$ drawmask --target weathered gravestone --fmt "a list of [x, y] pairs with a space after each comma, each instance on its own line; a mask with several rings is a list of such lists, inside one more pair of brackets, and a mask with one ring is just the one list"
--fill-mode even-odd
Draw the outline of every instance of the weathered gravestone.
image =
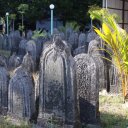
[[43, 43], [43, 46], [42, 51], [43, 51], [49, 46], [52, 44], [52, 41], [47, 41]]
[[29, 52], [32, 57], [33, 61], [34, 61], [34, 65], [36, 65], [33, 67], [37, 68], [36, 61], [37, 63], [37, 51], [36, 42], [33, 40], [29, 40], [26, 45], [26, 52]]
[[88, 47], [88, 45], [86, 43], [86, 34], [85, 33], [81, 33], [79, 36], [78, 43], [78, 47], [84, 46], [84, 45]]
[[9, 83], [9, 87], [8, 104], [8, 114], [12, 116], [12, 117], [16, 119], [27, 120], [27, 121], [30, 120], [35, 112], [35, 96], [34, 81], [31, 72], [32, 67], [30, 66], [33, 64], [30, 64], [32, 62], [30, 61], [28, 65], [28, 63], [26, 63], [25, 59], [28, 58], [28, 62], [30, 60], [32, 59], [29, 59], [29, 55], [26, 55], [26, 58], [23, 59], [22, 65], [15, 70], [14, 74], [11, 79]]
[[103, 59], [104, 55], [104, 51], [101, 50], [101, 45], [100, 40], [92, 40], [89, 44], [88, 50], [88, 54], [93, 57], [96, 63], [99, 70], [99, 88], [100, 90], [105, 89], [106, 89], [106, 85], [105, 72], [105, 65]]
[[1, 55], [0, 57], [0, 114], [5, 115], [7, 114], [8, 102], [8, 90], [9, 78], [9, 74], [6, 68], [6, 63], [3, 57]]
[[17, 31], [13, 31], [10, 33], [8, 39], [9, 37], [9, 43], [8, 46], [9, 44], [9, 49], [11, 49], [11, 52], [18, 52], [19, 44], [21, 40], [20, 33], [18, 30]]
[[72, 50], [73, 50], [78, 47], [78, 33], [74, 32], [70, 34], [72, 35], [69, 36], [69, 40], [67, 41], [71, 44]]
[[62, 32], [60, 32], [60, 36], [62, 40], [65, 40], [65, 34]]
[[43, 52], [42, 56], [40, 60], [41, 67], [40, 72], [40, 102], [39, 104], [40, 108], [38, 120], [39, 124], [46, 128], [48, 127], [44, 124], [40, 124], [41, 120], [45, 119], [48, 120], [50, 119], [57, 120], [59, 124], [63, 127], [63, 123], [66, 124], [72, 124], [75, 128], [77, 110], [76, 101], [76, 92], [75, 71], [75, 64], [73, 59], [70, 54], [71, 54], [69, 48], [66, 43], [67, 42], [62, 41], [58, 35], [54, 39], [53, 44], [48, 46]]
[[23, 59], [19, 57], [21, 56], [17, 56], [15, 52], [11, 55], [13, 56], [10, 56], [8, 63], [8, 66], [10, 70], [12, 70], [19, 66], [21, 64], [22, 60]]
[[66, 32], [65, 33], [66, 37], [66, 41], [68, 41], [70, 36], [73, 31], [69, 26], [67, 29], [66, 27]]
[[26, 53], [26, 48], [27, 40], [26, 39], [22, 39], [19, 44], [18, 55], [20, 55], [24, 56]]
[[54, 28], [53, 31], [53, 35], [59, 34], [59, 30], [56, 28]]
[[77, 86], [78, 96], [79, 102], [80, 116], [81, 123], [90, 124], [94, 124], [98, 122], [99, 116], [99, 82], [98, 69], [94, 60], [94, 59], [87, 54], [80, 54], [76, 56], [75, 55], [75, 59], [77, 67], [76, 74]]
[[36, 54], [38, 61], [40, 58], [40, 56], [42, 52], [43, 43], [45, 42], [46, 38], [44, 37], [39, 37], [35, 39], [34, 39], [36, 46]]
[[30, 29], [27, 33], [27, 40], [30, 40], [31, 39], [33, 35], [33, 31], [31, 30]]
[[88, 32], [87, 37], [87, 42], [89, 43], [91, 41], [96, 39], [97, 38], [97, 34], [95, 33], [93, 29], [92, 29]]

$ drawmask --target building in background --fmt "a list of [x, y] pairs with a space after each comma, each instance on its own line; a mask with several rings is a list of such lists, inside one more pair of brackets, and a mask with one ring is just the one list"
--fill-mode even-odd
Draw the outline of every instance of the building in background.
[[128, 32], [128, 0], [105, 0], [101, 1], [103, 2], [103, 8], [107, 8], [111, 13], [115, 13], [119, 16], [121, 20], [120, 19], [119, 25]]

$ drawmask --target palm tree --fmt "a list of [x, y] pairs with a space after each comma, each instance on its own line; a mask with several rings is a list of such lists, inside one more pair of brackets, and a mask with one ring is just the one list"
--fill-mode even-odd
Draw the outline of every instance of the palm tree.
[[[117, 16], [114, 14], [110, 14], [108, 10], [104, 9], [94, 8], [92, 8], [89, 10], [90, 16], [93, 19], [97, 19], [101, 21], [102, 25], [102, 31], [101, 33], [100, 29], [94, 27], [94, 29], [99, 36], [105, 41], [105, 46], [109, 47], [109, 49], [112, 49], [112, 52], [111, 52], [106, 49], [102, 49], [104, 50], [114, 59], [113, 63], [118, 70], [119, 75], [120, 73], [120, 78], [122, 85], [123, 97], [124, 95], [124, 102], [128, 95], [127, 89], [128, 85], [128, 33], [118, 25], [117, 20], [116, 22]], [[108, 61], [112, 61], [107, 58], [104, 59], [107, 59]]]

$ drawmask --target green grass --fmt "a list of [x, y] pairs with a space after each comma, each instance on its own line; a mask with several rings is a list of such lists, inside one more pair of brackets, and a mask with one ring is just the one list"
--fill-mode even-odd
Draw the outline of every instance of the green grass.
[[25, 124], [22, 120], [21, 125], [16, 125], [12, 124], [15, 122], [11, 123], [9, 118], [7, 117], [0, 117], [0, 128], [31, 128], [31, 126], [26, 124]]
[[8, 58], [9, 57], [11, 52], [9, 51], [1, 50], [0, 48], [0, 55], [2, 55]]
[[104, 96], [106, 95], [102, 96], [100, 94], [100, 110], [101, 124], [102, 128], [128, 128], [128, 106], [125, 106], [127, 105], [123, 103], [123, 97], [120, 95], [108, 95]]

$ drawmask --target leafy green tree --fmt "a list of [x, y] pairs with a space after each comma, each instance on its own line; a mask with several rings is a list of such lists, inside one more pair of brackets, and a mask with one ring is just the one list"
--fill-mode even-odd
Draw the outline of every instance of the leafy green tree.
[[104, 9], [90, 9], [90, 11], [89, 12], [92, 19], [97, 19], [101, 21], [102, 25], [102, 30], [103, 32], [99, 31], [101, 30], [97, 28], [95, 28], [96, 33], [105, 41], [105, 46], [109, 47], [107, 48], [113, 50], [109, 51], [107, 49], [103, 49], [113, 58], [113, 61], [112, 61], [107, 58], [104, 59], [108, 59], [107, 60], [112, 62], [118, 70], [118, 72], [120, 75], [120, 79], [122, 83], [122, 88], [124, 99], [128, 98], [127, 95], [128, 97], [127, 87], [128, 89], [128, 34], [125, 30], [120, 27], [116, 21], [115, 13], [114, 15], [108, 12], [108, 10]]
[[12, 13], [14, 14], [11, 14], [9, 15], [11, 20], [12, 20], [12, 30], [14, 31], [15, 26], [16, 14]]
[[18, 7], [18, 12], [21, 14], [22, 18], [22, 25], [21, 30], [23, 35], [24, 25], [24, 15], [28, 9], [29, 7], [29, 5], [27, 4], [20, 4]]
[[[55, 5], [54, 14], [54, 16], [58, 17], [66, 24], [67, 21], [75, 21], [79, 23], [84, 25], [85, 24], [90, 22], [90, 19], [88, 14], [87, 13], [88, 10], [90, 5], [94, 5], [95, 4], [101, 6], [102, 2], [101, 0], [62, 0], [64, 1], [60, 0], [0, 0], [0, 14], [3, 18], [4, 17], [6, 12], [13, 13], [17, 13], [17, 7], [21, 4], [26, 4], [30, 7], [29, 8], [25, 13], [24, 18], [25, 20], [29, 21], [29, 24], [35, 24], [36, 19], [37, 20], [44, 19], [50, 17], [50, 10], [49, 6], [51, 3]], [[19, 18], [18, 16], [17, 14], [17, 18]]]

